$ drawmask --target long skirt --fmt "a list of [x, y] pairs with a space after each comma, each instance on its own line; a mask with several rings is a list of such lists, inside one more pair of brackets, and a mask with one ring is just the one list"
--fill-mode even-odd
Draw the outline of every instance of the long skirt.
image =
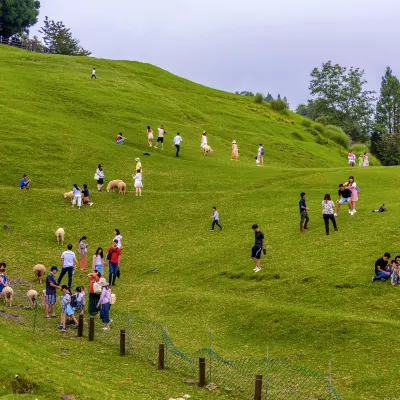
[[100, 307], [97, 307], [97, 305], [100, 299], [100, 294], [92, 293], [90, 293], [89, 296], [89, 314], [98, 314], [96, 313], [100, 312]]
[[109, 323], [110, 321], [109, 313], [111, 305], [109, 304], [111, 303], [106, 303], [101, 306], [100, 317], [103, 323]]
[[87, 254], [86, 251], [84, 255], [81, 255], [80, 261], [80, 265], [79, 266], [81, 270], [85, 270], [87, 265]]

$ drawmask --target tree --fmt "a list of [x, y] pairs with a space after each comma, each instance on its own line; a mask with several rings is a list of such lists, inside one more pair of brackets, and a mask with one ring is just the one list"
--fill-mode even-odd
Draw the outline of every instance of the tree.
[[380, 161], [384, 165], [400, 165], [400, 133], [396, 132], [391, 134], [387, 133], [383, 134], [380, 138], [379, 142], [377, 144], [378, 152]]
[[277, 99], [278, 100], [282, 99], [281, 98], [280, 94], [278, 94]]
[[375, 119], [376, 123], [383, 127], [386, 132], [390, 134], [397, 132], [400, 132], [400, 82], [398, 78], [392, 74], [391, 68], [387, 66], [385, 74], [382, 78], [380, 96], [376, 108], [376, 114]]
[[263, 99], [267, 102], [271, 102], [269, 101], [273, 100], [273, 96], [268, 92], [267, 96]]
[[91, 54], [91, 52], [85, 49], [79, 44], [79, 40], [73, 37], [71, 32], [69, 28], [66, 28], [62, 21], [55, 22], [54, 20], [49, 20], [47, 16], [46, 16], [43, 27], [39, 31], [43, 36], [44, 45], [47, 52], [54, 54], [58, 54], [78, 56], [87, 56]]
[[26, 32], [28, 32], [29, 28], [37, 23], [37, 18], [39, 14], [40, 5], [40, 1], [30, 0], [0, 0], [0, 35], [4, 37], [8, 37]]
[[288, 109], [289, 108], [289, 104], [287, 99], [285, 96], [283, 99], [287, 105]]
[[311, 80], [309, 88], [312, 96], [316, 97], [314, 104], [316, 108], [315, 112], [321, 115], [328, 117], [332, 124], [339, 126], [355, 141], [363, 141], [367, 140], [372, 125], [373, 103], [375, 101], [374, 92], [365, 90], [364, 85], [368, 82], [364, 79], [365, 71], [352, 67], [348, 69], [337, 64], [333, 65], [330, 61], [323, 64], [321, 70], [314, 68], [311, 74]]

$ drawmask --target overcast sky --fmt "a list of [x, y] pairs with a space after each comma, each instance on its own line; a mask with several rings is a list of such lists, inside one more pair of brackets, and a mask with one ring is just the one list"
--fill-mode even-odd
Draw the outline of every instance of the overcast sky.
[[291, 108], [308, 99], [309, 74], [313, 68], [329, 60], [348, 66], [360, 67], [365, 70], [369, 88], [379, 91], [381, 77], [386, 66], [390, 65], [396, 74], [400, 74], [400, 52], [398, 44], [400, 29], [398, 18], [400, 7], [399, 0], [234, 0], [41, 0], [40, 23], [46, 15], [55, 20], [62, 20], [87, 49], [91, 50], [96, 57], [132, 60], [147, 62], [199, 83], [228, 91], [245, 90], [269, 92], [275, 97], [278, 93], [288, 98]]

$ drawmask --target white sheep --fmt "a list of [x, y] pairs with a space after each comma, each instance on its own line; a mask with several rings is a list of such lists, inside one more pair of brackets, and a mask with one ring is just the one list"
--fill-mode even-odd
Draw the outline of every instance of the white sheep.
[[2, 296], [5, 304], [6, 305], [12, 306], [13, 294], [14, 292], [12, 288], [8, 286], [7, 286], [5, 287], [4, 287], [1, 293]]
[[55, 233], [56, 234], [57, 242], [59, 245], [61, 241], [61, 245], [62, 243], [63, 245], [64, 241], [65, 232], [63, 228], [58, 228]]
[[109, 182], [107, 186], [107, 192], [109, 192], [111, 190], [118, 188], [118, 183], [122, 181], [120, 180], [113, 180]]
[[38, 264], [33, 267], [33, 272], [36, 278], [39, 283], [42, 283], [42, 279], [45, 275], [46, 271], [46, 269], [42, 264]]
[[74, 195], [73, 191], [68, 192], [64, 193], [64, 198], [67, 198], [71, 200], [72, 201], [74, 197]]
[[27, 291], [27, 295], [31, 308], [34, 308], [36, 306], [38, 297], [38, 292], [35, 290], [31, 289]]

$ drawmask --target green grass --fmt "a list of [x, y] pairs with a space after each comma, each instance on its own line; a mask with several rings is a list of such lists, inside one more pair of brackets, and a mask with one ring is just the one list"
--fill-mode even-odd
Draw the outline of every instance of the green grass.
[[[81, 235], [87, 235], [91, 254], [97, 246], [107, 247], [111, 243], [114, 228], [119, 228], [123, 236], [122, 278], [116, 290], [119, 310], [128, 309], [169, 326], [168, 330], [177, 345], [186, 352], [208, 346], [208, 331], [214, 330], [214, 350], [228, 358], [248, 356], [262, 358], [268, 345], [271, 357], [295, 360], [301, 352], [301, 364], [327, 373], [329, 359], [333, 362], [334, 386], [345, 399], [394, 399], [398, 392], [397, 384], [399, 351], [395, 343], [399, 326], [397, 311], [397, 288], [380, 282], [370, 284], [374, 261], [386, 251], [397, 252], [400, 210], [398, 168], [347, 168], [347, 151], [332, 142], [318, 145], [319, 135], [294, 113], [282, 115], [271, 110], [266, 103], [258, 105], [249, 99], [200, 86], [146, 64], [36, 54], [0, 47], [1, 118], [0, 137], [2, 148], [0, 186], [0, 222], [12, 226], [10, 231], [0, 231], [0, 250], [11, 278], [22, 277], [32, 281], [32, 266], [40, 261], [47, 266], [59, 263], [60, 248], [55, 241], [54, 232], [59, 226], [66, 230], [66, 240], [76, 246]], [[110, 389], [109, 398], [166, 398], [182, 393], [182, 380], [169, 372], [166, 381], [147, 366], [132, 362], [128, 368], [141, 384], [117, 385]], [[352, 173], [361, 189], [357, 215], [351, 217], [343, 210], [338, 218], [339, 232], [328, 237], [324, 234], [320, 203], [326, 193], [336, 196], [336, 189]], [[11, 355], [24, 351], [24, 357], [14, 356], [11, 371], [1, 370], [0, 377], [26, 367], [28, 377], [37, 378], [27, 364], [32, 357], [41, 366], [64, 340], [55, 335], [50, 341], [36, 337], [37, 348], [25, 349], [29, 334], [3, 325], [1, 331]], [[115, 193], [96, 193], [93, 177], [98, 162], [104, 163], [106, 179], [124, 179], [129, 185], [125, 198]], [[254, 239], [250, 226], [257, 222], [265, 233], [268, 253], [262, 260], [263, 271], [255, 276], [249, 254]], [[73, 183], [90, 185], [94, 207], [75, 211], [63, 197]], [[66, 390], [80, 398], [98, 398], [98, 388], [69, 371]], [[145, 127], [149, 124], [155, 129], [162, 122], [167, 132], [165, 151], [151, 149], [149, 158], [141, 155], [147, 151]], [[298, 201], [301, 190], [307, 192], [312, 230], [300, 236], [298, 227]], [[134, 197], [131, 176], [136, 156], [142, 157], [144, 172], [143, 198]], [[98, 361], [96, 381], [107, 381], [102, 370], [120, 368], [119, 358], [111, 356], [112, 348]], [[58, 360], [47, 372], [55, 379], [39, 378], [39, 392], [45, 396], [57, 391]], [[225, 231], [208, 233], [212, 205], [218, 206]], [[209, 143], [214, 150], [213, 156], [205, 157], [199, 151], [202, 130], [209, 131]], [[171, 145], [173, 134], [179, 130], [184, 140], [180, 159], [175, 158]], [[76, 359], [88, 364], [91, 356], [76, 340], [71, 347]], [[33, 178], [33, 190], [20, 192], [16, 186], [24, 171]], [[254, 157], [260, 141], [266, 149], [264, 168], [256, 168]], [[237, 139], [240, 152], [239, 162], [230, 162], [230, 142]], [[121, 130], [128, 140], [122, 147], [114, 143], [115, 134]], [[388, 206], [388, 213], [372, 214], [383, 202]], [[75, 284], [88, 284], [82, 273], [75, 275]], [[90, 81], [91, 68], [96, 65], [99, 80]], [[212, 398], [200, 391], [197, 398]], [[154, 392], [154, 378], [161, 388]]]

